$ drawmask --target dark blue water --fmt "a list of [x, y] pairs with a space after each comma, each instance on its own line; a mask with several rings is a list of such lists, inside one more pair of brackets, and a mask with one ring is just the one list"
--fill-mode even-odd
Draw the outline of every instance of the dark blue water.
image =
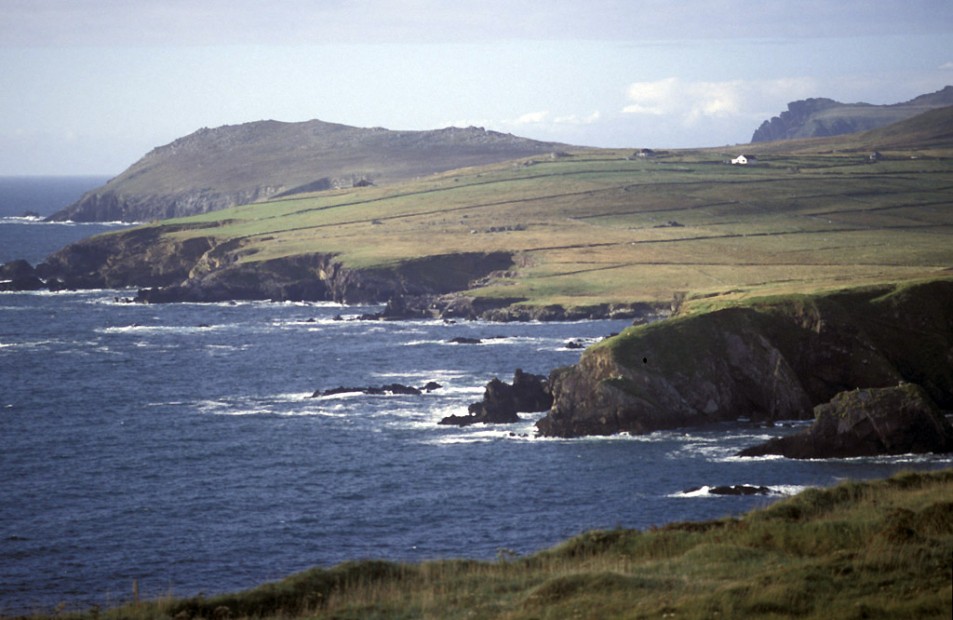
[[105, 183], [109, 177], [0, 177], [0, 264], [21, 258], [35, 264], [40, 262], [50, 253], [68, 244], [85, 237], [115, 229], [121, 225], [114, 223], [79, 223], [67, 222], [51, 224], [43, 223], [42, 218], [72, 204], [86, 192]]
[[[308, 567], [367, 557], [407, 560], [448, 557], [494, 559], [502, 549], [528, 554], [588, 529], [649, 526], [739, 513], [773, 500], [765, 497], [716, 497], [682, 492], [698, 486], [747, 483], [770, 486], [781, 493], [849, 478], [883, 477], [900, 469], [951, 466], [951, 458], [908, 457], [801, 462], [778, 459], [741, 460], [730, 456], [739, 448], [767, 438], [767, 431], [739, 425], [636, 437], [553, 440], [533, 436], [534, 414], [515, 426], [454, 428], [436, 425], [442, 416], [463, 413], [493, 375], [509, 380], [515, 367], [541, 373], [579, 358], [563, 344], [573, 338], [595, 339], [626, 326], [620, 321], [544, 324], [339, 321], [370, 309], [318, 305], [265, 303], [145, 306], [116, 303], [121, 291], [0, 295], [0, 613], [127, 601], [135, 579], [143, 595], [214, 593], [250, 587]], [[420, 386], [433, 379], [444, 388], [421, 396], [346, 395], [314, 399], [311, 392], [341, 385], [377, 386], [396, 382]], [[18, 229], [43, 254], [52, 250], [42, 224]], [[451, 345], [446, 341], [459, 336], [486, 338], [481, 345]]]

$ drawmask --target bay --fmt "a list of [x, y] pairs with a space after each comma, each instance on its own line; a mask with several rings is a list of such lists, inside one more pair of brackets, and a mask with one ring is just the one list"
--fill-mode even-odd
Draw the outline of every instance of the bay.
[[[415, 561], [453, 557], [493, 560], [500, 553], [530, 554], [591, 528], [637, 528], [738, 514], [809, 486], [890, 475], [898, 470], [950, 467], [949, 455], [808, 461], [734, 458], [734, 451], [780, 432], [794, 432], [803, 422], [769, 430], [742, 424], [629, 436], [564, 440], [538, 438], [533, 431], [536, 413], [511, 426], [446, 427], [436, 424], [445, 415], [464, 413], [493, 375], [509, 381], [516, 367], [536, 374], [577, 361], [580, 352], [564, 345], [575, 338], [589, 343], [627, 326], [625, 321], [531, 324], [359, 321], [355, 317], [378, 308], [284, 303], [133, 305], [118, 302], [128, 291], [89, 291], [66, 293], [2, 293], [0, 303], [0, 614], [128, 601], [134, 579], [143, 596], [210, 594], [252, 587], [302, 569], [362, 558]], [[312, 399], [312, 392], [339, 386], [423, 385], [433, 380], [443, 387], [418, 396], [346, 394]], [[38, 253], [52, 251], [47, 225], [0, 227], [2, 248], [14, 234]], [[772, 496], [720, 497], [687, 489], [733, 483], [772, 487]], [[457, 337], [483, 339], [479, 345], [450, 344]]]

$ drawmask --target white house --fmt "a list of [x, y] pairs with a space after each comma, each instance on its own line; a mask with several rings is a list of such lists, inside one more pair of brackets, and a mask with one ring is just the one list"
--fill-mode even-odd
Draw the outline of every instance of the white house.
[[743, 154], [742, 154], [732, 159], [730, 163], [733, 165], [747, 165], [749, 162], [749, 158]]

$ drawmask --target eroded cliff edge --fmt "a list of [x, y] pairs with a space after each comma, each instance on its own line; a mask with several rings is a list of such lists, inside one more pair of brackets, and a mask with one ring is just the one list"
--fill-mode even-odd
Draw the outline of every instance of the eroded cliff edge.
[[[472, 280], [512, 267], [512, 256], [505, 252], [475, 252], [423, 257], [376, 268], [349, 269], [338, 260], [335, 254], [318, 252], [263, 259], [241, 238], [220, 241], [211, 229], [208, 235], [200, 234], [193, 228], [183, 228], [181, 237], [173, 226], [139, 228], [90, 238], [70, 245], [50, 256], [30, 273], [18, 273], [21, 282], [31, 277], [37, 281], [35, 288], [64, 289], [117, 288], [139, 288], [136, 301], [155, 303], [172, 302], [212, 302], [237, 300], [330, 301], [353, 304], [391, 302], [395, 305], [408, 305], [407, 300], [420, 300], [467, 289]], [[19, 261], [17, 266], [23, 271], [28, 270]]]
[[762, 300], [632, 328], [587, 350], [577, 365], [552, 372], [550, 382], [555, 404], [536, 425], [542, 435], [564, 437], [644, 432], [747, 418], [764, 421], [811, 418], [815, 407], [850, 389], [894, 386], [903, 381], [921, 386], [940, 409], [953, 410], [953, 280], [941, 280], [812, 296], [793, 296]]
[[213, 226], [204, 228], [193, 225], [141, 227], [92, 237], [65, 247], [34, 268], [23, 260], [0, 265], [0, 290], [138, 288], [133, 301], [148, 303], [241, 301], [246, 300], [301, 301], [332, 301], [347, 304], [387, 304], [375, 318], [394, 319], [438, 318], [485, 319], [499, 321], [552, 320], [579, 320], [610, 317], [646, 320], [669, 312], [667, 307], [645, 303], [607, 304], [573, 308], [523, 305], [524, 299], [479, 296], [479, 290], [484, 283], [507, 275], [514, 266], [514, 255], [506, 251], [462, 252], [424, 256], [377, 266], [354, 268], [345, 265], [335, 253], [312, 252], [267, 258], [257, 255], [261, 247], [244, 238], [218, 239]]

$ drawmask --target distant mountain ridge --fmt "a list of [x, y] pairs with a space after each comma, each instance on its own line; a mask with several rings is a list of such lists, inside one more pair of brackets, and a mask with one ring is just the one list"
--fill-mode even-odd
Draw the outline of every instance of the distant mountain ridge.
[[416, 131], [394, 131], [381, 128], [361, 128], [315, 120], [291, 123], [270, 120], [203, 129], [154, 149], [108, 183], [84, 195], [80, 200], [51, 216], [49, 220], [98, 221], [146, 221], [198, 214], [283, 195], [359, 185], [388, 183], [463, 167], [547, 154], [570, 146], [551, 142], [542, 142], [474, 127]]
[[751, 143], [805, 138], [835, 136], [880, 128], [904, 120], [933, 109], [953, 105], [953, 86], [948, 86], [939, 91], [919, 96], [909, 101], [890, 105], [876, 105], [864, 103], [845, 104], [828, 98], [813, 98], [791, 102], [785, 112], [762, 123], [752, 136]]

